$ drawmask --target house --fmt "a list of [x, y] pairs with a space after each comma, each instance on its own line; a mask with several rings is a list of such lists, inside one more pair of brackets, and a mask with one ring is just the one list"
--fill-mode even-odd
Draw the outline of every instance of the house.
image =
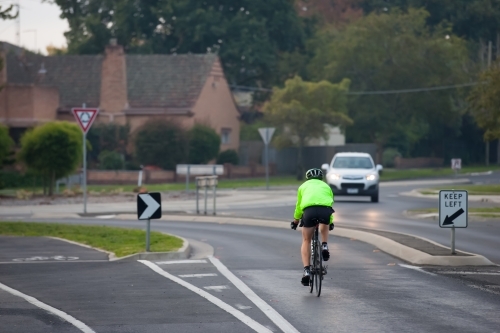
[[41, 123], [57, 120], [75, 121], [71, 111], [72, 107], [81, 107], [84, 102], [87, 107], [98, 107], [100, 111], [97, 122], [112, 122], [130, 125], [132, 133], [149, 120], [154, 119], [176, 120], [187, 129], [197, 123], [210, 125], [221, 137], [221, 150], [233, 149], [239, 150], [239, 114], [227, 82], [218, 56], [214, 54], [158, 55], [145, 55], [125, 54], [123, 48], [112, 39], [103, 55], [78, 55], [44, 56], [31, 53], [8, 43], [0, 42], [0, 53], [4, 66], [0, 74], [0, 85], [4, 87], [0, 92], [0, 122], [7, 125], [13, 138], [17, 141], [25, 130]]

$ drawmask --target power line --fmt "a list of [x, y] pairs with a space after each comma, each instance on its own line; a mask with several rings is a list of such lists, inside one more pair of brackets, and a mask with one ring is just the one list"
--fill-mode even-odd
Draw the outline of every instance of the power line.
[[[440, 86], [424, 88], [406, 89], [394, 90], [374, 91], [370, 91], [348, 92], [345, 94], [349, 95], [379, 95], [390, 94], [413, 93], [431, 91], [445, 90], [474, 86], [478, 84], [478, 82], [471, 83], [467, 83], [454, 85]], [[228, 85], [232, 88], [250, 91], [257, 91], [272, 92], [272, 89], [265, 88], [261, 88], [245, 86], [233, 85]]]

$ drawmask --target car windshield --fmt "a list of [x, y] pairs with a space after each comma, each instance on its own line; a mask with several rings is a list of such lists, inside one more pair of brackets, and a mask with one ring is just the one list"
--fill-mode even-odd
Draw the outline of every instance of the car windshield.
[[372, 161], [367, 157], [337, 157], [334, 161], [333, 166], [331, 167], [335, 168], [358, 169], [372, 169], [373, 167]]

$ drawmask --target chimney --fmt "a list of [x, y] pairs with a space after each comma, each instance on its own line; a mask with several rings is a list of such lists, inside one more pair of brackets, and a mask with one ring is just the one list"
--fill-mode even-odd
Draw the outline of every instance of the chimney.
[[117, 44], [117, 40], [113, 37], [105, 50], [105, 56], [102, 63], [101, 80], [100, 108], [107, 113], [120, 113], [128, 106], [127, 90], [126, 67], [126, 62], [123, 47]]

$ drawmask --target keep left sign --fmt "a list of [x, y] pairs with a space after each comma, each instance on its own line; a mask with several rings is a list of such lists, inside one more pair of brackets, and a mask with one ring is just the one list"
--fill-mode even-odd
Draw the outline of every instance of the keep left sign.
[[439, 193], [439, 225], [443, 228], [449, 228], [453, 227], [458, 228], [466, 228], [468, 225], [468, 192], [465, 190], [441, 190]]

